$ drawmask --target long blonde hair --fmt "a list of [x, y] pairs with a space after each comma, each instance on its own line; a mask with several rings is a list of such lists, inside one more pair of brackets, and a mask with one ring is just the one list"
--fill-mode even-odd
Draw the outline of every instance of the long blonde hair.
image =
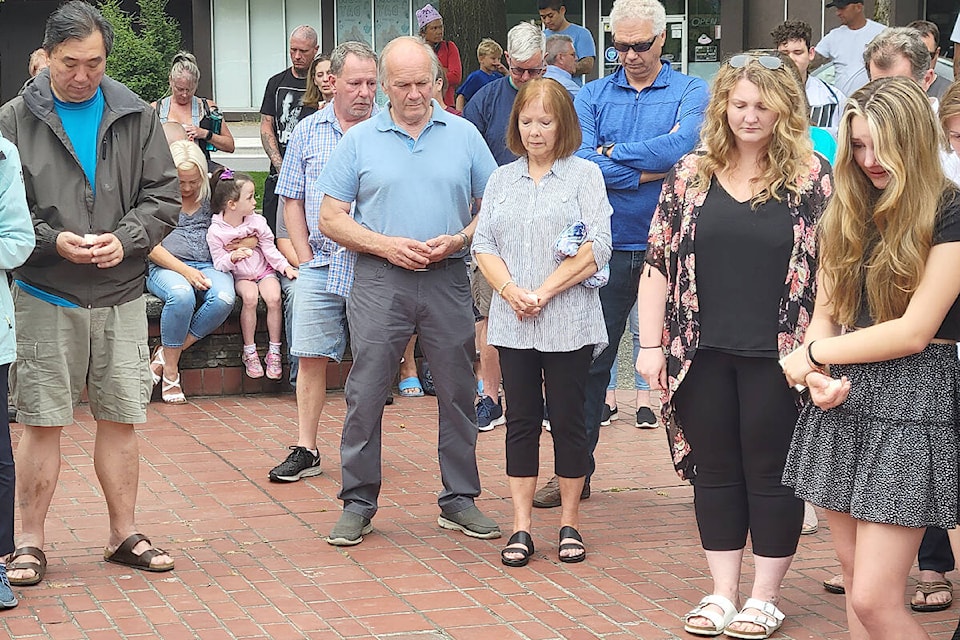
[[[834, 321], [848, 327], [855, 325], [865, 289], [870, 316], [878, 323], [901, 317], [921, 279], [932, 242], [936, 219], [949, 185], [942, 169], [938, 151], [942, 134], [926, 96], [917, 84], [908, 78], [892, 77], [875, 80], [854, 93], [847, 102], [840, 121], [838, 150], [834, 169], [835, 192], [820, 222], [820, 269], [830, 292]], [[877, 161], [889, 174], [889, 184], [882, 190], [876, 188], [856, 162], [851, 139], [851, 122], [856, 117], [864, 118], [869, 128]]]
[[[746, 53], [754, 58], [740, 68], [734, 68], [728, 60], [722, 65], [714, 80], [713, 88], [701, 130], [701, 145], [705, 153], [698, 164], [698, 171], [693, 181], [695, 187], [705, 188], [716, 173], [731, 167], [736, 159], [736, 139], [727, 119], [727, 108], [730, 94], [739, 80], [744, 79], [757, 86], [764, 105], [778, 114], [773, 134], [765, 152], [760, 159], [761, 172], [756, 181], [763, 187], [750, 202], [754, 209], [771, 199], [781, 202], [788, 193], [800, 197], [799, 182], [809, 171], [809, 160], [813, 152], [810, 136], [805, 92], [796, 66], [788, 57], [774, 50], [754, 50]], [[781, 68], [768, 70], [755, 58], [762, 55], [780, 58]]]

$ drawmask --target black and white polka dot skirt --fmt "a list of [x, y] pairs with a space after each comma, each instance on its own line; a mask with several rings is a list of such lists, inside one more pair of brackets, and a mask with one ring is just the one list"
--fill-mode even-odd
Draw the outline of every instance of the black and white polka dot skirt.
[[824, 412], [809, 402], [801, 411], [782, 477], [785, 485], [794, 487], [797, 496], [818, 506], [847, 514], [859, 520], [904, 526], [952, 528], [957, 524], [958, 486], [958, 391], [960, 387], [960, 365], [955, 344], [931, 344], [918, 354], [876, 363], [831, 366], [833, 377], [847, 376], [852, 383], [848, 398], [839, 406]]

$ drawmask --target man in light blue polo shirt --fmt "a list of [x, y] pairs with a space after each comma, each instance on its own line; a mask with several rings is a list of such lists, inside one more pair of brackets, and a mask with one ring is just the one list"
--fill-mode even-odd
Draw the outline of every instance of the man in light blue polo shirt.
[[471, 216], [472, 205], [479, 199], [496, 164], [481, 136], [469, 122], [445, 112], [430, 96], [441, 68], [434, 52], [416, 37], [401, 37], [389, 42], [380, 55], [380, 82], [390, 102], [387, 109], [345, 133], [322, 174], [317, 188], [325, 194], [320, 211], [320, 232], [358, 254], [354, 286], [346, 305], [353, 361], [346, 385], [347, 410], [341, 444], [343, 513], [326, 541], [337, 546], [356, 545], [371, 530], [381, 484], [381, 424], [384, 401], [398, 370], [400, 358], [413, 332], [419, 333], [421, 348], [433, 371], [439, 406], [439, 459], [443, 490], [439, 496], [439, 526], [482, 539], [501, 537], [499, 526], [480, 512], [473, 502], [481, 491], [476, 459], [477, 426], [474, 405], [474, 327], [469, 283], [464, 261], [476, 223]]
[[582, 75], [591, 74], [594, 68], [597, 54], [596, 44], [591, 32], [582, 26], [571, 23], [566, 19], [566, 8], [564, 0], [538, 0], [538, 8], [544, 30], [545, 37], [559, 34], [569, 36], [573, 42], [577, 59], [577, 64], [573, 76], [576, 84], [582, 84]]

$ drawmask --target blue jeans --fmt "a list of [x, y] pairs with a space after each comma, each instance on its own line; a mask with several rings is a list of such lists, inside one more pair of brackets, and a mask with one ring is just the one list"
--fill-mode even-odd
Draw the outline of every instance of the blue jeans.
[[147, 287], [150, 292], [164, 302], [160, 323], [162, 345], [171, 348], [182, 347], [188, 332], [198, 340], [210, 334], [221, 325], [233, 309], [236, 294], [232, 275], [218, 271], [208, 262], [184, 261], [186, 265], [197, 269], [213, 283], [207, 291], [196, 290], [180, 273], [151, 264], [148, 265]]
[[[639, 326], [637, 305], [635, 302], [629, 316], [629, 327], [632, 335], [633, 351], [633, 362], [636, 362], [639, 351]], [[618, 367], [618, 363], [615, 359], [610, 370], [610, 381], [606, 390], [611, 391], [617, 389]], [[635, 390], [648, 390], [649, 387], [645, 379], [638, 373], [634, 370]]]
[[610, 275], [608, 283], [600, 289], [600, 299], [609, 342], [608, 346], [591, 364], [586, 390], [585, 411], [585, 422], [587, 434], [587, 442], [590, 455], [587, 477], [588, 481], [596, 467], [594, 453], [598, 443], [601, 412], [610, 377], [611, 366], [616, 360], [619, 344], [627, 323], [631, 310], [637, 302], [637, 292], [645, 255], [645, 251], [628, 251], [614, 250], [609, 261]]

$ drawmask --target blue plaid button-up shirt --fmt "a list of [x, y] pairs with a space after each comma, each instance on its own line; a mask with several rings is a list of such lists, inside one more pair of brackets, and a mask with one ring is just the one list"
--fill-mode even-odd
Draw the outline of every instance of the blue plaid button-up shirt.
[[[329, 267], [326, 292], [348, 297], [353, 282], [356, 253], [349, 251], [321, 233], [319, 229], [319, 212], [324, 193], [318, 189], [318, 179], [343, 134], [332, 103], [298, 123], [288, 143], [275, 192], [285, 198], [303, 200], [307, 227], [309, 231], [309, 244], [314, 257], [308, 262], [300, 264], [300, 268]], [[374, 114], [378, 109], [374, 105]]]

